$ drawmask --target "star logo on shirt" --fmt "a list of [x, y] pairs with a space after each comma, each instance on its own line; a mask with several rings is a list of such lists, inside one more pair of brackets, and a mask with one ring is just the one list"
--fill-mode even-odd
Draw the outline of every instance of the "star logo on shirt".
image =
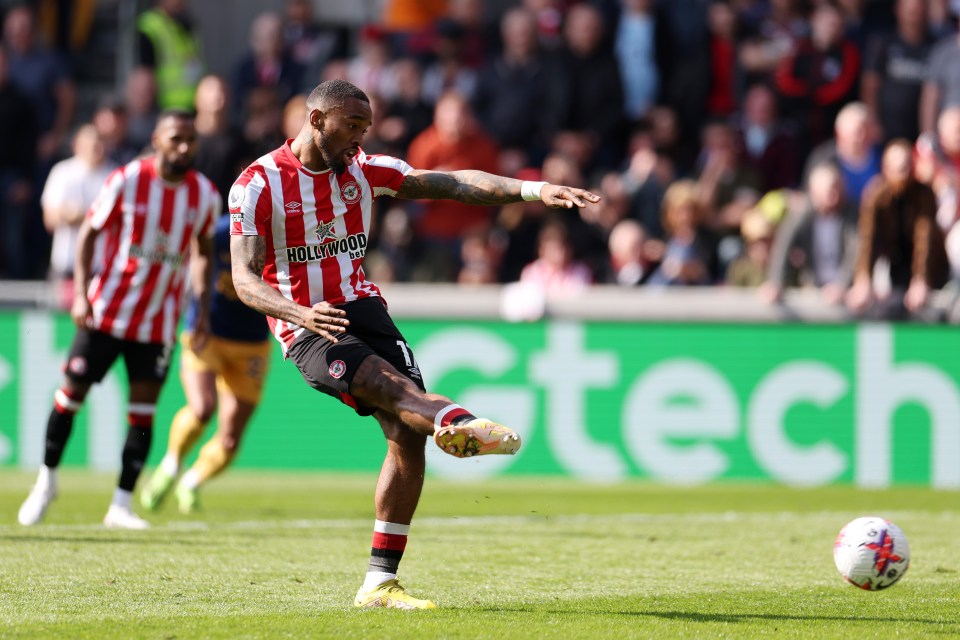
[[320, 223], [316, 230], [317, 237], [321, 243], [327, 239], [331, 239], [335, 240], [338, 236], [333, 232], [334, 220], [326, 223]]

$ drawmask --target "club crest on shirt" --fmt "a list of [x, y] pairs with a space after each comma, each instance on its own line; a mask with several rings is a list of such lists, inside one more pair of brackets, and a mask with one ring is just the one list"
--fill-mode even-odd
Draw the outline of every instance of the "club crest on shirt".
[[316, 232], [319, 241], [322, 242], [328, 239], [336, 240], [337, 237], [333, 230], [334, 220], [326, 223], [319, 223]]
[[241, 205], [245, 198], [245, 191], [244, 187], [238, 184], [233, 185], [228, 194], [228, 208], [233, 209], [237, 208]]
[[354, 181], [350, 181], [341, 186], [341, 196], [343, 201], [347, 204], [353, 204], [359, 201], [361, 197], [361, 190], [359, 185]]

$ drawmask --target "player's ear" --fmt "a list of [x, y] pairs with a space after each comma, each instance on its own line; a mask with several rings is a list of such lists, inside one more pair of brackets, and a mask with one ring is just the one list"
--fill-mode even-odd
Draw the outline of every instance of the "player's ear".
[[310, 123], [312, 127], [319, 130], [323, 130], [325, 116], [323, 112], [318, 108], [314, 108], [309, 112], [308, 117]]

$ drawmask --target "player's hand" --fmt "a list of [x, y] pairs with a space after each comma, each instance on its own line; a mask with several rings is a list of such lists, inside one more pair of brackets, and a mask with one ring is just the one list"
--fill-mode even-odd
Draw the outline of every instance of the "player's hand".
[[209, 318], [203, 314], [198, 314], [194, 326], [191, 331], [190, 349], [199, 354], [207, 344], [211, 334]]
[[349, 325], [345, 311], [326, 302], [320, 302], [305, 310], [305, 322], [301, 325], [334, 343], [338, 342], [337, 335], [344, 333]]
[[909, 312], [916, 312], [926, 305], [930, 295], [930, 288], [924, 280], [919, 278], [915, 278], [911, 282], [904, 296], [903, 304]]
[[597, 195], [583, 189], [560, 185], [546, 184], [541, 188], [540, 195], [541, 201], [549, 207], [554, 208], [565, 208], [569, 209], [575, 207], [583, 208], [589, 203], [598, 203], [601, 198]]
[[846, 304], [851, 311], [858, 313], [863, 311], [874, 301], [872, 282], [868, 279], [856, 281], [846, 294]]
[[86, 295], [82, 293], [74, 296], [74, 300], [71, 309], [71, 316], [74, 323], [78, 328], [84, 329], [89, 327], [92, 322], [92, 307]]

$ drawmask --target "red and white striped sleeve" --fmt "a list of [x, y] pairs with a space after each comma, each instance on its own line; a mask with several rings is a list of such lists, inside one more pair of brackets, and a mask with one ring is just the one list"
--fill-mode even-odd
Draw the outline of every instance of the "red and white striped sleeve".
[[363, 171], [373, 190], [374, 198], [384, 195], [393, 196], [397, 193], [404, 178], [415, 169], [399, 158], [385, 155], [373, 155], [365, 157], [362, 166]]
[[198, 226], [197, 237], [213, 237], [215, 228], [215, 222], [222, 212], [223, 205], [222, 201], [222, 197], [214, 184], [207, 179], [203, 179], [202, 185], [207, 193], [207, 205], [202, 213], [204, 217]]
[[261, 236], [266, 235], [272, 214], [270, 185], [266, 179], [263, 167], [256, 162], [245, 170], [235, 182], [228, 195], [228, 207], [231, 223], [231, 235], [252, 235]]
[[107, 226], [121, 215], [125, 179], [124, 174], [124, 167], [120, 167], [110, 174], [86, 214], [92, 228], [99, 230]]

